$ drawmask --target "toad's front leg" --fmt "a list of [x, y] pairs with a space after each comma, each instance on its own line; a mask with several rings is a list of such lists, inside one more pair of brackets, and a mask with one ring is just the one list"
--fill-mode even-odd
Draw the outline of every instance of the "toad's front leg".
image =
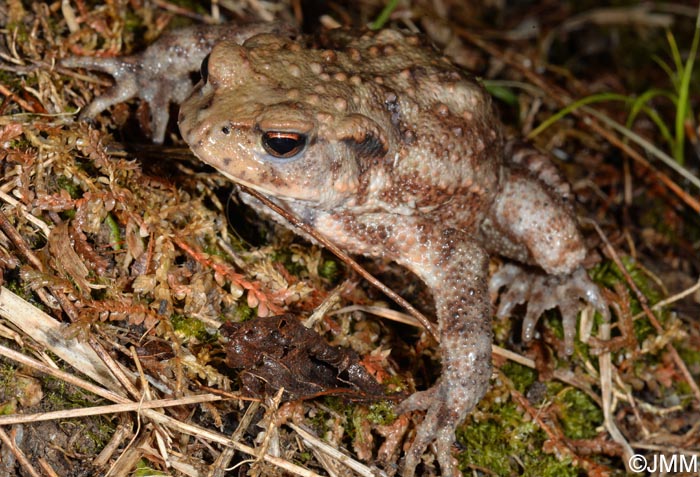
[[451, 447], [455, 440], [455, 430], [486, 392], [491, 374], [491, 348], [492, 344], [491, 311], [487, 285], [488, 267], [488, 255], [481, 247], [454, 230], [447, 230], [431, 241], [433, 249], [422, 255], [408, 254], [398, 261], [419, 275], [433, 291], [439, 323], [442, 364], [442, 375], [435, 385], [428, 390], [414, 394], [400, 405], [399, 412], [425, 409], [426, 415], [406, 456], [403, 476], [413, 476], [422, 454], [431, 443], [435, 441], [442, 475], [447, 476], [460, 475], [451, 454]]
[[151, 115], [151, 130], [154, 142], [163, 143], [168, 125], [170, 104], [181, 104], [191, 92], [193, 86], [190, 74], [199, 71], [203, 60], [209, 53], [215, 43], [229, 39], [239, 44], [258, 33], [270, 33], [287, 37], [293, 36], [296, 32], [289, 26], [273, 23], [258, 23], [247, 25], [200, 25], [167, 32], [142, 52], [134, 55], [115, 58], [87, 57], [69, 57], [61, 60], [60, 65], [67, 68], [82, 68], [104, 72], [114, 77], [115, 85], [84, 108], [80, 118], [93, 118], [113, 105], [137, 97], [149, 104]]

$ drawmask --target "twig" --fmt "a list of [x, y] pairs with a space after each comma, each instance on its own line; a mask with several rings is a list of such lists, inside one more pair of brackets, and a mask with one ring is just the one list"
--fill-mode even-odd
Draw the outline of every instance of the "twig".
[[696, 450], [689, 449], [685, 449], [675, 446], [665, 446], [644, 442], [633, 442], [632, 445], [636, 448], [659, 452], [665, 452], [671, 454], [682, 454], [690, 456], [695, 456], [700, 457], [700, 451]]
[[39, 271], [43, 271], [44, 267], [42, 263], [28, 246], [16, 229], [10, 222], [4, 212], [0, 211], [0, 228], [10, 240], [20, 253], [28, 261]]
[[26, 472], [32, 477], [41, 477], [41, 475], [36, 471], [27, 458], [21, 449], [16, 446], [13, 439], [8, 436], [4, 429], [0, 429], [0, 441], [9, 449]]
[[430, 321], [419, 311], [404, 299], [369, 273], [350, 256], [334, 244], [329, 240], [299, 218], [279, 206], [262, 194], [255, 190], [238, 183], [241, 190], [257, 199], [269, 208], [286, 219], [292, 226], [302, 231], [306, 234], [312, 237], [353, 269], [357, 273], [400, 306], [407, 310], [411, 315], [418, 319], [425, 329], [432, 335], [435, 340], [439, 342], [439, 334], [434, 324]]
[[307, 328], [312, 328], [314, 324], [322, 320], [324, 316], [328, 315], [330, 316], [329, 310], [340, 301], [341, 292], [348, 288], [349, 279], [337, 286], [326, 296], [321, 304], [315, 308], [313, 312], [307, 319], [303, 321], [303, 325]]
[[[219, 455], [214, 463], [210, 467], [210, 469], [206, 477], [223, 477], [228, 470], [227, 468], [235, 453], [235, 449], [231, 447], [226, 447]], [[236, 429], [231, 436], [231, 441], [239, 441], [247, 430], [255, 417], [260, 405], [260, 402], [252, 402], [245, 412]]]
[[127, 391], [131, 396], [138, 400], [142, 398], [142, 395], [119, 364], [104, 348], [101, 343], [97, 340], [93, 334], [88, 335], [88, 342], [90, 346], [115, 378], [117, 378], [120, 383]]
[[13, 100], [23, 109], [28, 112], [33, 113], [38, 113], [31, 105], [31, 104], [24, 100], [20, 97], [14, 93], [7, 87], [3, 84], [0, 83], [0, 95], [11, 98]]
[[39, 465], [46, 476], [51, 477], [59, 477], [59, 476], [44, 457], [42, 457], [38, 459], [38, 461]]
[[[91, 462], [97, 469], [106, 466], [118, 448], [121, 447], [123, 441], [127, 438], [131, 436], [131, 425], [127, 424], [122, 421], [117, 427], [110, 440], [100, 452], [98, 456]], [[122, 416], [124, 419], [125, 415]]]
[[[669, 297], [654, 304], [651, 308], [651, 310], [656, 311], [666, 306], [682, 299], [694, 293], [700, 289], [700, 277], [694, 286], [692, 286], [683, 291]], [[643, 311], [632, 317], [632, 320], [636, 320], [640, 318], [645, 315], [645, 311]]]
[[[278, 428], [276, 416], [285, 390], [283, 386], [279, 388], [276, 394], [272, 399], [267, 409], [263, 418], [259, 424], [261, 428], [266, 419], [267, 420], [267, 424], [262, 442], [258, 448], [258, 455], [256, 460], [256, 464], [268, 453], [271, 445], [277, 443], [278, 433], [277, 434]], [[278, 445], [276, 450], [279, 450]]]

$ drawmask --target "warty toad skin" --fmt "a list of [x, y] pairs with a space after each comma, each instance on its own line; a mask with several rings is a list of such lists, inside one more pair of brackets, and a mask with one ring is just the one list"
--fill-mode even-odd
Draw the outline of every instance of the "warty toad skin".
[[[399, 412], [426, 411], [405, 458], [402, 476], [412, 477], [425, 449], [435, 441], [440, 469], [444, 476], [460, 475], [451, 455], [455, 429], [486, 392], [491, 374], [492, 311], [489, 295], [505, 287], [498, 313], [507, 314], [516, 304], [528, 301], [523, 337], [531, 338], [538, 316], [546, 309], [559, 306], [564, 320], [567, 350], [572, 351], [577, 312], [583, 300], [608, 313], [602, 297], [581, 266], [586, 251], [569, 202], [569, 187], [546, 156], [504, 138], [503, 128], [483, 87], [416, 36], [392, 30], [356, 34], [343, 30], [327, 31], [317, 37], [304, 37], [276, 24], [244, 27], [193, 28], [172, 32], [137, 56], [110, 60], [90, 59], [68, 60], [64, 65], [100, 69], [116, 76], [117, 88], [87, 108], [91, 116], [135, 94], [150, 102], [157, 141], [164, 138], [168, 101], [182, 102], [187, 73], [211, 51], [202, 65], [202, 80], [182, 104], [179, 116], [180, 133], [196, 155], [235, 182], [256, 189], [350, 253], [390, 259], [411, 270], [426, 283], [435, 298], [443, 373], [432, 388], [414, 394], [400, 405]], [[488, 261], [493, 253], [520, 263], [506, 265], [488, 281]], [[242, 193], [243, 200], [263, 213], [270, 214], [255, 199]], [[146, 93], [140, 92], [164, 79], [167, 83]]]

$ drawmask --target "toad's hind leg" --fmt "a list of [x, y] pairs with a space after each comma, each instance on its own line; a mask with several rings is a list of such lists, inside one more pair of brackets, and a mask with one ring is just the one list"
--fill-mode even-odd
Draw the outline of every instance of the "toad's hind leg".
[[451, 454], [451, 447], [455, 440], [455, 430], [486, 392], [491, 374], [491, 345], [492, 339], [490, 302], [488, 298], [487, 279], [488, 256], [480, 246], [462, 238], [460, 232], [446, 231], [435, 241], [439, 243], [437, 250], [428, 253], [429, 260], [411, 261], [399, 260], [425, 280], [434, 295], [439, 323], [442, 373], [436, 384], [428, 390], [414, 394], [401, 404], [398, 411], [402, 413], [414, 410], [425, 410], [426, 414], [406, 455], [403, 476], [412, 477], [423, 453], [432, 442], [436, 443], [439, 463], [443, 476], [460, 476]]
[[569, 203], [554, 190], [530, 175], [527, 171], [516, 168], [512, 169], [507, 167], [502, 170], [501, 188], [493, 203], [481, 229], [490, 252], [494, 252], [527, 264], [537, 265], [550, 275], [564, 275], [572, 273], [581, 263], [585, 257], [586, 251], [577, 223]]
[[567, 355], [573, 352], [576, 318], [582, 300], [590, 303], [607, 318], [609, 312], [597, 286], [591, 281], [581, 265], [587, 252], [571, 207], [556, 188], [517, 167], [503, 169], [501, 189], [481, 227], [482, 241], [489, 246], [489, 250], [525, 264], [536, 265], [546, 272], [511, 264], [505, 266], [493, 276], [490, 285], [491, 295], [495, 297], [503, 286], [507, 289], [500, 298], [498, 316], [505, 316], [518, 304], [527, 302], [527, 310], [523, 326], [523, 340], [528, 341], [533, 337], [535, 325], [543, 311], [557, 306], [562, 314]]

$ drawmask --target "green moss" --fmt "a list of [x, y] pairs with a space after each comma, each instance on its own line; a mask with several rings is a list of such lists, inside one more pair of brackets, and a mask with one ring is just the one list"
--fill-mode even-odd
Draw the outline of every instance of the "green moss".
[[247, 321], [257, 316], [257, 312], [256, 309], [249, 306], [243, 301], [239, 301], [235, 310], [235, 319], [232, 321], [240, 322]]
[[275, 262], [281, 263], [288, 272], [293, 275], [299, 277], [303, 277], [307, 271], [305, 263], [303, 262], [293, 260], [294, 254], [291, 250], [285, 249], [281, 249], [276, 251], [271, 255], [271, 259]]
[[140, 477], [163, 476], [168, 475], [167, 473], [154, 469], [150, 467], [148, 461], [142, 458], [136, 465], [134, 473], [130, 475], [132, 475], [135, 477]]
[[104, 448], [107, 444], [112, 436], [115, 430], [114, 424], [106, 419], [105, 417], [101, 416], [99, 423], [95, 423], [97, 427], [93, 430], [88, 430], [87, 435], [89, 439], [93, 441], [95, 445], [95, 449], [100, 450]]
[[331, 259], [327, 259], [322, 261], [319, 265], [318, 270], [319, 275], [323, 278], [327, 279], [331, 282], [335, 282], [339, 276], [340, 272], [340, 269], [337, 261]]
[[23, 282], [18, 279], [12, 279], [4, 283], [4, 286], [11, 291], [24, 300], [45, 313], [50, 313], [51, 311], [37, 296], [34, 291], [24, 286]]
[[[316, 407], [315, 414], [309, 417], [308, 421], [318, 435], [323, 436], [327, 433], [329, 429], [328, 424], [330, 417], [330, 412], [326, 410], [321, 407]], [[329, 397], [324, 398], [324, 404], [332, 403], [337, 398]]]
[[344, 414], [346, 407], [343, 401], [339, 398], [335, 396], [327, 396], [323, 401], [325, 406], [330, 410], [339, 414]]
[[202, 251], [210, 256], [217, 256], [227, 260], [228, 254], [221, 249], [215, 242], [216, 239], [213, 237], [207, 237], [207, 241], [202, 247]]
[[[20, 84], [20, 78], [17, 74], [9, 72], [4, 71], [0, 71], [0, 82], [4, 83], [9, 88], [16, 84]], [[16, 140], [11, 140], [8, 145], [10, 148], [14, 147]], [[28, 146], [28, 143], [23, 143]]]
[[304, 452], [300, 452], [295, 455], [297, 463], [304, 465], [308, 462], [309, 462], [313, 459], [313, 455], [310, 451], [306, 451]]
[[560, 460], [555, 456], [541, 451], [548, 436], [532, 421], [523, 420], [522, 411], [511, 401], [506, 402], [491, 404], [488, 418], [478, 421], [471, 417], [457, 432], [457, 439], [466, 449], [459, 455], [460, 467], [466, 474], [475, 468], [487, 469], [491, 475], [507, 476], [576, 477], [580, 471], [566, 458]]
[[111, 213], [110, 213], [105, 217], [104, 224], [108, 227], [110, 236], [109, 243], [113, 250], [117, 251], [121, 250], [123, 240], [121, 235], [120, 226]]
[[194, 338], [201, 342], [211, 341], [212, 337], [208, 332], [204, 323], [201, 321], [195, 318], [179, 315], [174, 315], [171, 319], [171, 323], [175, 332], [176, 332], [187, 338]]
[[126, 31], [132, 34], [136, 38], [145, 38], [144, 34], [146, 30], [141, 16], [137, 15], [132, 10], [127, 10], [124, 16], [124, 27]]
[[[622, 263], [632, 280], [644, 296], [646, 297], [650, 304], [654, 304], [662, 298], [661, 292], [656, 285], [647, 275], [644, 271], [638, 267], [636, 261], [630, 257], [626, 256], [621, 258]], [[615, 263], [611, 261], [607, 261], [598, 265], [591, 270], [591, 276], [595, 282], [611, 288], [618, 283], [626, 283], [625, 277]], [[634, 303], [638, 305], [636, 301], [636, 297], [631, 296]], [[641, 311], [640, 307], [637, 311]]]
[[14, 41], [19, 44], [26, 44], [32, 41], [31, 35], [25, 24], [21, 22], [9, 22], [6, 27]]
[[[7, 399], [15, 403], [11, 406], [16, 408], [17, 386], [17, 375], [16, 377], [17, 369], [10, 363], [3, 361], [0, 367], [0, 392], [2, 393], [3, 399]], [[1, 414], [12, 413], [12, 411], [9, 411], [10, 405], [9, 401], [2, 404], [2, 409]]]
[[700, 350], [694, 349], [690, 349], [683, 347], [683, 343], [679, 345], [681, 346], [677, 346], [678, 351], [683, 361], [687, 366], [692, 374], [696, 375], [700, 374]]
[[367, 415], [362, 408], [360, 412], [357, 412], [358, 408], [355, 406], [351, 406], [346, 410], [345, 431], [346, 434], [353, 442], [358, 441], [363, 444], [366, 441], [362, 426], [366, 419]]
[[532, 369], [508, 360], [500, 369], [511, 381], [516, 390], [521, 393], [526, 393], [527, 391], [537, 379], [537, 372]]
[[[507, 452], [511, 452], [524, 463], [532, 459], [531, 465], [535, 466], [536, 460], [529, 455], [530, 448], [539, 449], [546, 436], [539, 428], [532, 428], [533, 422], [523, 422], [520, 412], [514, 412], [510, 405], [496, 405], [496, 409], [490, 411], [497, 414], [488, 422], [479, 424], [481, 429], [473, 432], [469, 439], [477, 445], [486, 445], [490, 450], [471, 465], [487, 464], [489, 460], [499, 461], [499, 453], [503, 459], [507, 459]], [[591, 398], [581, 391], [558, 382], [549, 382], [546, 387], [548, 396], [546, 400], [555, 403], [559, 424], [567, 437], [573, 439], [586, 439], [593, 438], [598, 434], [597, 429], [603, 422], [603, 412]], [[511, 380], [513, 388], [524, 395], [537, 380], [537, 371], [509, 361], [500, 370]], [[552, 461], [546, 465], [531, 467], [543, 472], [557, 471], [563, 463]], [[490, 444], [488, 435], [498, 435], [499, 439]], [[501, 464], [512, 470], [514, 463], [505, 462]], [[530, 474], [522, 475], [538, 475], [533, 469]], [[571, 465], [564, 462], [564, 469]], [[502, 434], [508, 436], [501, 441]]]
[[10, 400], [2, 403], [0, 403], [0, 415], [8, 415], [15, 414], [17, 411], [17, 402], [14, 398]]
[[369, 412], [366, 417], [372, 424], [383, 425], [388, 425], [395, 421], [396, 417], [393, 404], [388, 401], [381, 401], [372, 404], [368, 408]]
[[603, 424], [603, 412], [589, 396], [577, 389], [557, 383], [551, 383], [548, 387], [553, 391], [557, 391], [555, 401], [558, 405], [558, 413], [561, 426], [566, 436], [572, 439], [590, 439], [595, 437], [598, 433], [596, 428]]
[[407, 391], [408, 387], [406, 381], [397, 375], [393, 376], [389, 376], [384, 379], [382, 383], [389, 394], [395, 394]]
[[58, 189], [67, 191], [72, 199], [77, 199], [81, 197], [83, 193], [79, 186], [71, 179], [65, 176], [60, 176], [56, 178], [56, 185]]
[[72, 441], [72, 451], [80, 454], [89, 455], [93, 455], [103, 449], [113, 434], [115, 427], [103, 416], [93, 416], [89, 418], [80, 418], [63, 420], [60, 425], [66, 428], [66, 432], [71, 433], [80, 437]]
[[[457, 431], [457, 440], [466, 448], [459, 456], [461, 468], [468, 474], [474, 469], [487, 469], [490, 474], [502, 476], [552, 476], [556, 477], [577, 476], [582, 472], [567, 457], [561, 458], [542, 450], [549, 438], [536, 422], [532, 419], [514, 402], [509, 397], [509, 390], [502, 384], [494, 387], [479, 405], [479, 407]], [[547, 395], [546, 400], [556, 404], [557, 417], [564, 432], [569, 438], [582, 439], [596, 437], [596, 429], [602, 422], [602, 412], [588, 396], [578, 390], [554, 381], [546, 386]], [[537, 382], [537, 371], [509, 361], [500, 368], [505, 381], [511, 380], [509, 386], [524, 394]]]

